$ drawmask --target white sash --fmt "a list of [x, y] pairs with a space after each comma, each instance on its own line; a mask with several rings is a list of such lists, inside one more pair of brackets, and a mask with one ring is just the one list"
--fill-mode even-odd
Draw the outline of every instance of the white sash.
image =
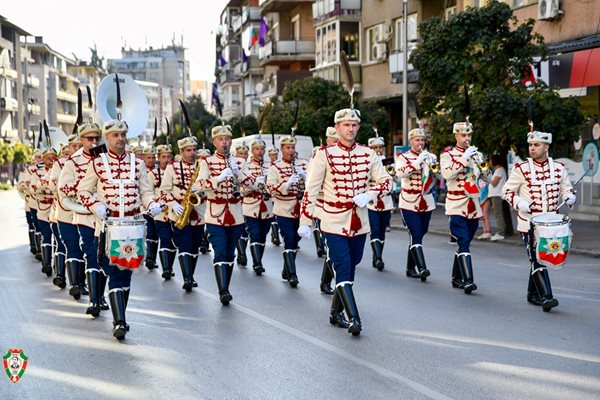
[[557, 179], [553, 159], [548, 156], [549, 179], [544, 179], [540, 181], [536, 174], [535, 164], [531, 158], [527, 158], [529, 167], [531, 180], [531, 186], [540, 185], [541, 192], [542, 212], [548, 212], [547, 189], [547, 185], [551, 184], [556, 183]]
[[124, 185], [127, 183], [131, 184], [135, 183], [135, 167], [136, 159], [130, 153], [130, 174], [129, 179], [114, 179], [112, 173], [108, 159], [105, 153], [101, 153], [100, 156], [102, 160], [107, 173], [108, 178], [108, 182], [112, 184], [118, 184], [119, 196], [119, 218], [124, 218], [124, 201], [125, 203], [124, 194]]

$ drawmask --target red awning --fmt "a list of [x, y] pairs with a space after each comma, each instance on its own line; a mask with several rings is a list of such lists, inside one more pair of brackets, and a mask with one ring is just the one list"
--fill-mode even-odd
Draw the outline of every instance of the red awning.
[[583, 87], [600, 86], [600, 48], [595, 48], [593, 49], [578, 51], [573, 53], [572, 67], [570, 77], [569, 87]]

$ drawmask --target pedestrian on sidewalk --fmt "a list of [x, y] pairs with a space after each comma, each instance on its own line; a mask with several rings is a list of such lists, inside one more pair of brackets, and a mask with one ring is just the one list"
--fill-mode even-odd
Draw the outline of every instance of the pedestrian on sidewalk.
[[496, 241], [505, 239], [505, 237], [513, 234], [513, 227], [510, 206], [506, 201], [502, 199], [502, 191], [507, 179], [507, 175], [505, 162], [505, 158], [498, 155], [493, 155], [491, 158], [491, 165], [494, 170], [489, 187], [488, 197], [489, 197], [496, 221], [497, 231], [490, 239], [492, 241]]

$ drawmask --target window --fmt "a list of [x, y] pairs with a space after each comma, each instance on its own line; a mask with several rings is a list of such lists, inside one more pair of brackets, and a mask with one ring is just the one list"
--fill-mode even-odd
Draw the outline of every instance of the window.
[[[408, 33], [407, 41], [410, 43], [415, 41], [418, 39], [417, 26], [418, 28], [417, 17], [417, 13], [409, 14], [407, 19], [408, 23], [407, 27]], [[403, 34], [403, 28], [402, 24], [403, 18], [399, 18], [395, 20], [394, 25], [395, 32], [394, 37], [394, 49], [402, 52]]]
[[293, 39], [297, 41], [298, 40], [300, 40], [300, 18], [299, 14], [297, 14], [291, 19], [292, 27]]
[[334, 22], [316, 29], [316, 66], [324, 65], [338, 61], [338, 22]]
[[366, 53], [366, 58], [367, 62], [371, 62], [375, 61], [376, 52], [375, 48], [376, 44], [375, 36], [380, 29], [380, 24], [375, 26], [367, 29], [365, 33]]
[[359, 24], [356, 22], [340, 22], [340, 46], [341, 50], [345, 51], [348, 57], [348, 61], [360, 61], [359, 30]]

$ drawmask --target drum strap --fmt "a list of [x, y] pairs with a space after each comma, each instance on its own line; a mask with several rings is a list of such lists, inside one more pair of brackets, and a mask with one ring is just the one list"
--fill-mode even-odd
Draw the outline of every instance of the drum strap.
[[112, 173], [108, 159], [106, 153], [101, 153], [100, 156], [103, 162], [106, 171], [109, 183], [118, 185], [119, 194], [119, 218], [124, 218], [125, 214], [124, 207], [125, 198], [124, 200], [124, 184], [130, 184], [135, 183], [135, 168], [136, 158], [130, 155], [130, 174], [129, 179], [114, 179]]
[[547, 191], [547, 185], [557, 182], [556, 173], [553, 160], [551, 157], [548, 157], [549, 179], [545, 180], [539, 181], [536, 174], [535, 164], [532, 159], [533, 158], [528, 158], [528, 161], [531, 179], [531, 186], [540, 185], [541, 190], [542, 212], [548, 212]]

